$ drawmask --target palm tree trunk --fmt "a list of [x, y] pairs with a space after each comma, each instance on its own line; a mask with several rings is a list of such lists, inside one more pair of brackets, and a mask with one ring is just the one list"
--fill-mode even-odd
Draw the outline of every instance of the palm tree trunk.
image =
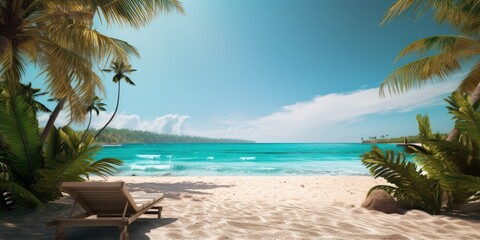
[[122, 81], [118, 81], [118, 87], [117, 100], [116, 107], [112, 116], [106, 124], [98, 131], [94, 137], [95, 140], [99, 135], [110, 123], [113, 119], [116, 114], [117, 110], [118, 110], [120, 95], [120, 82]]
[[92, 116], [92, 112], [90, 109], [89, 114], [89, 121], [87, 126], [81, 138], [81, 142], [83, 142], [86, 135], [88, 131], [91, 124]]
[[[480, 85], [479, 83], [473, 92], [472, 92], [471, 96], [470, 103], [472, 106], [476, 104], [480, 99]], [[457, 128], [453, 128], [449, 134], [447, 138], [447, 141], [453, 141], [457, 138], [460, 133], [460, 132]]]
[[63, 108], [67, 99], [65, 96], [64, 98], [60, 99], [51, 115], [50, 116], [44, 129], [40, 137], [41, 138], [41, 142], [44, 143], [49, 134], [51, 130], [54, 126], [54, 124], [60, 112]]

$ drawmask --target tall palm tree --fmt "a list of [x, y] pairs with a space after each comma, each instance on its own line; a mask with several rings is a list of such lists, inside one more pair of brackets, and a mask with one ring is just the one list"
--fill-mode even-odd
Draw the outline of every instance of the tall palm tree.
[[89, 118], [87, 126], [81, 138], [81, 141], [83, 141], [90, 127], [92, 119], [92, 112], [95, 112], [97, 116], [99, 115], [100, 111], [106, 111], [105, 106], [107, 105], [101, 101], [104, 99], [102, 99], [97, 96], [96, 96], [91, 104], [87, 107], [87, 111], [89, 114]]
[[[391, 94], [400, 94], [412, 89], [432, 82], [445, 80], [449, 76], [461, 70], [463, 66], [473, 65], [459, 84], [458, 89], [459, 92], [471, 94], [471, 103], [474, 104], [478, 102], [480, 98], [480, 41], [479, 37], [480, 31], [480, 5], [478, 0], [464, 0], [460, 1], [450, 0], [397, 0], [391, 7], [385, 16], [383, 23], [384, 23], [401, 14], [410, 11], [417, 12], [418, 16], [422, 16], [426, 11], [433, 10], [435, 19], [440, 22], [448, 22], [457, 28], [462, 35], [452, 35], [432, 36], [415, 41], [406, 47], [400, 52], [395, 61], [405, 56], [415, 53], [423, 56], [395, 70], [382, 82], [380, 89], [380, 95], [384, 97], [386, 90]], [[458, 134], [458, 130], [454, 128], [447, 139], [454, 140]]]
[[96, 139], [99, 134], [108, 126], [115, 116], [118, 109], [120, 98], [121, 85], [121, 81], [123, 80], [127, 83], [135, 86], [135, 84], [126, 74], [132, 73], [132, 72], [136, 71], [136, 69], [132, 69], [130, 65], [118, 60], [117, 61], [113, 61], [111, 64], [110, 69], [102, 69], [102, 71], [107, 72], [114, 72], [115, 74], [112, 80], [115, 84], [116, 82], [118, 87], [117, 96], [117, 100], [115, 109], [111, 117], [107, 123], [97, 132], [94, 138]]
[[42, 135], [43, 141], [52, 127], [58, 114], [64, 105], [68, 106], [73, 121], [82, 122], [85, 118], [84, 103], [92, 100], [98, 91], [104, 92], [104, 88], [100, 78], [92, 69], [95, 64], [107, 62], [112, 58], [126, 60], [130, 54], [139, 55], [134, 47], [123, 41], [103, 35], [92, 28], [95, 13], [109, 25], [128, 25], [137, 28], [147, 24], [159, 13], [167, 13], [173, 10], [183, 13], [183, 8], [179, 0], [152, 0], [148, 1], [120, 0], [115, 1], [105, 0], [72, 0], [68, 1], [46, 0], [0, 0], [0, 77], [13, 94], [17, 94], [25, 68], [30, 63], [36, 64], [46, 76], [45, 82], [50, 93], [54, 99], [58, 99], [58, 103], [49, 120]]

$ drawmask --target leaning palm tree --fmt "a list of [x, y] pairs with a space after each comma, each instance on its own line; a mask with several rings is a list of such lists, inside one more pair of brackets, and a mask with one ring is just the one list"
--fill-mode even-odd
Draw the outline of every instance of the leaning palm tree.
[[137, 50], [126, 42], [106, 36], [93, 29], [93, 19], [96, 14], [109, 25], [128, 25], [137, 28], [147, 24], [159, 13], [166, 13], [174, 10], [183, 13], [183, 8], [178, 0], [155, 0], [145, 1], [123, 0], [114, 1], [106, 0], [72, 0], [68, 1], [46, 0], [41, 1], [27, 0], [0, 0], [0, 77], [12, 94], [17, 94], [24, 71], [29, 63], [36, 64], [44, 74], [47, 89], [54, 99], [58, 99], [58, 103], [49, 120], [40, 139], [45, 140], [53, 125], [57, 116], [64, 105], [69, 108], [71, 121], [80, 122], [85, 120], [84, 102], [91, 102], [97, 92], [105, 92], [100, 77], [92, 70], [94, 65], [108, 62], [111, 58], [126, 60], [129, 55], [138, 55]]
[[[432, 36], [415, 41], [406, 47], [400, 52], [395, 61], [413, 53], [417, 53], [423, 56], [397, 69], [386, 78], [381, 85], [380, 90], [380, 95], [384, 97], [386, 90], [391, 94], [399, 94], [432, 82], [445, 80], [449, 76], [462, 70], [462, 66], [471, 66], [464, 78], [460, 82], [457, 90], [463, 93], [471, 94], [472, 105], [476, 103], [480, 100], [480, 63], [479, 59], [480, 53], [480, 41], [478, 37], [480, 33], [480, 4], [475, 0], [465, 0], [461, 1], [449, 0], [397, 0], [388, 11], [384, 19], [384, 23], [401, 14], [410, 11], [418, 12], [418, 16], [422, 16], [425, 12], [431, 9], [434, 13], [434, 17], [440, 22], [448, 22], [457, 28], [462, 35], [452, 35]], [[449, 140], [455, 139], [458, 134], [458, 130], [453, 129], [449, 136]]]
[[126, 75], [133, 72], [137, 70], [136, 69], [132, 69], [130, 65], [118, 60], [117, 61], [113, 61], [111, 64], [110, 69], [102, 69], [102, 71], [107, 72], [114, 72], [115, 74], [112, 80], [115, 84], [116, 82], [118, 87], [117, 96], [117, 100], [115, 109], [111, 117], [107, 123], [97, 132], [94, 138], [96, 139], [99, 134], [108, 126], [115, 116], [118, 109], [120, 98], [121, 85], [121, 81], [123, 80], [127, 83], [135, 86], [135, 83]]
[[105, 106], [107, 105], [101, 101], [104, 99], [102, 99], [97, 96], [93, 99], [93, 102], [87, 107], [87, 111], [89, 114], [89, 118], [87, 126], [81, 138], [82, 142], [84, 140], [87, 133], [90, 127], [92, 119], [92, 112], [95, 112], [97, 116], [99, 115], [100, 111], [106, 111]]

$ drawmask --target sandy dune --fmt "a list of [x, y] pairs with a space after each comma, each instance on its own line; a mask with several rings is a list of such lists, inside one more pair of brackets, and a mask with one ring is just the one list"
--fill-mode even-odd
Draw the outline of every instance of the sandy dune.
[[[383, 182], [370, 177], [320, 176], [303, 176], [287, 177], [111, 177], [109, 181], [125, 180], [132, 192], [165, 192], [167, 198], [163, 203], [164, 209], [163, 218], [159, 220], [149, 216], [143, 217], [129, 226], [130, 239], [480, 239], [480, 216], [460, 217], [432, 216], [420, 211], [409, 211], [405, 215], [393, 214], [389, 215], [359, 207], [366, 193], [371, 186]], [[32, 211], [25, 210], [15, 211], [15, 215], [11, 213], [0, 213], [0, 239], [52, 239], [54, 228], [45, 228], [45, 223], [60, 216], [68, 214], [71, 198], [65, 198]], [[67, 230], [68, 239], [118, 239], [118, 228], [79, 228]]]

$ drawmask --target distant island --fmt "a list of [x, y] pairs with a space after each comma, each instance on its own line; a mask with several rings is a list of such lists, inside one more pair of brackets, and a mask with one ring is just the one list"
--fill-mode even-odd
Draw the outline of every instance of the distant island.
[[[376, 143], [404, 143], [406, 139], [408, 144], [409, 143], [417, 143], [421, 142], [420, 139], [418, 135], [405, 136], [399, 137], [393, 137], [389, 138], [387, 133], [386, 135], [376, 136], [365, 138], [361, 137], [361, 143], [373, 144]], [[446, 139], [448, 135], [447, 133], [438, 133], [438, 131], [435, 135], [436, 138]]]
[[211, 138], [194, 136], [180, 135], [166, 134], [162, 134], [146, 131], [125, 129], [121, 129], [107, 128], [100, 134], [96, 140], [97, 143], [102, 144], [113, 144], [136, 143], [254, 143], [254, 141], [245, 140], [237, 139], [215, 138]]

